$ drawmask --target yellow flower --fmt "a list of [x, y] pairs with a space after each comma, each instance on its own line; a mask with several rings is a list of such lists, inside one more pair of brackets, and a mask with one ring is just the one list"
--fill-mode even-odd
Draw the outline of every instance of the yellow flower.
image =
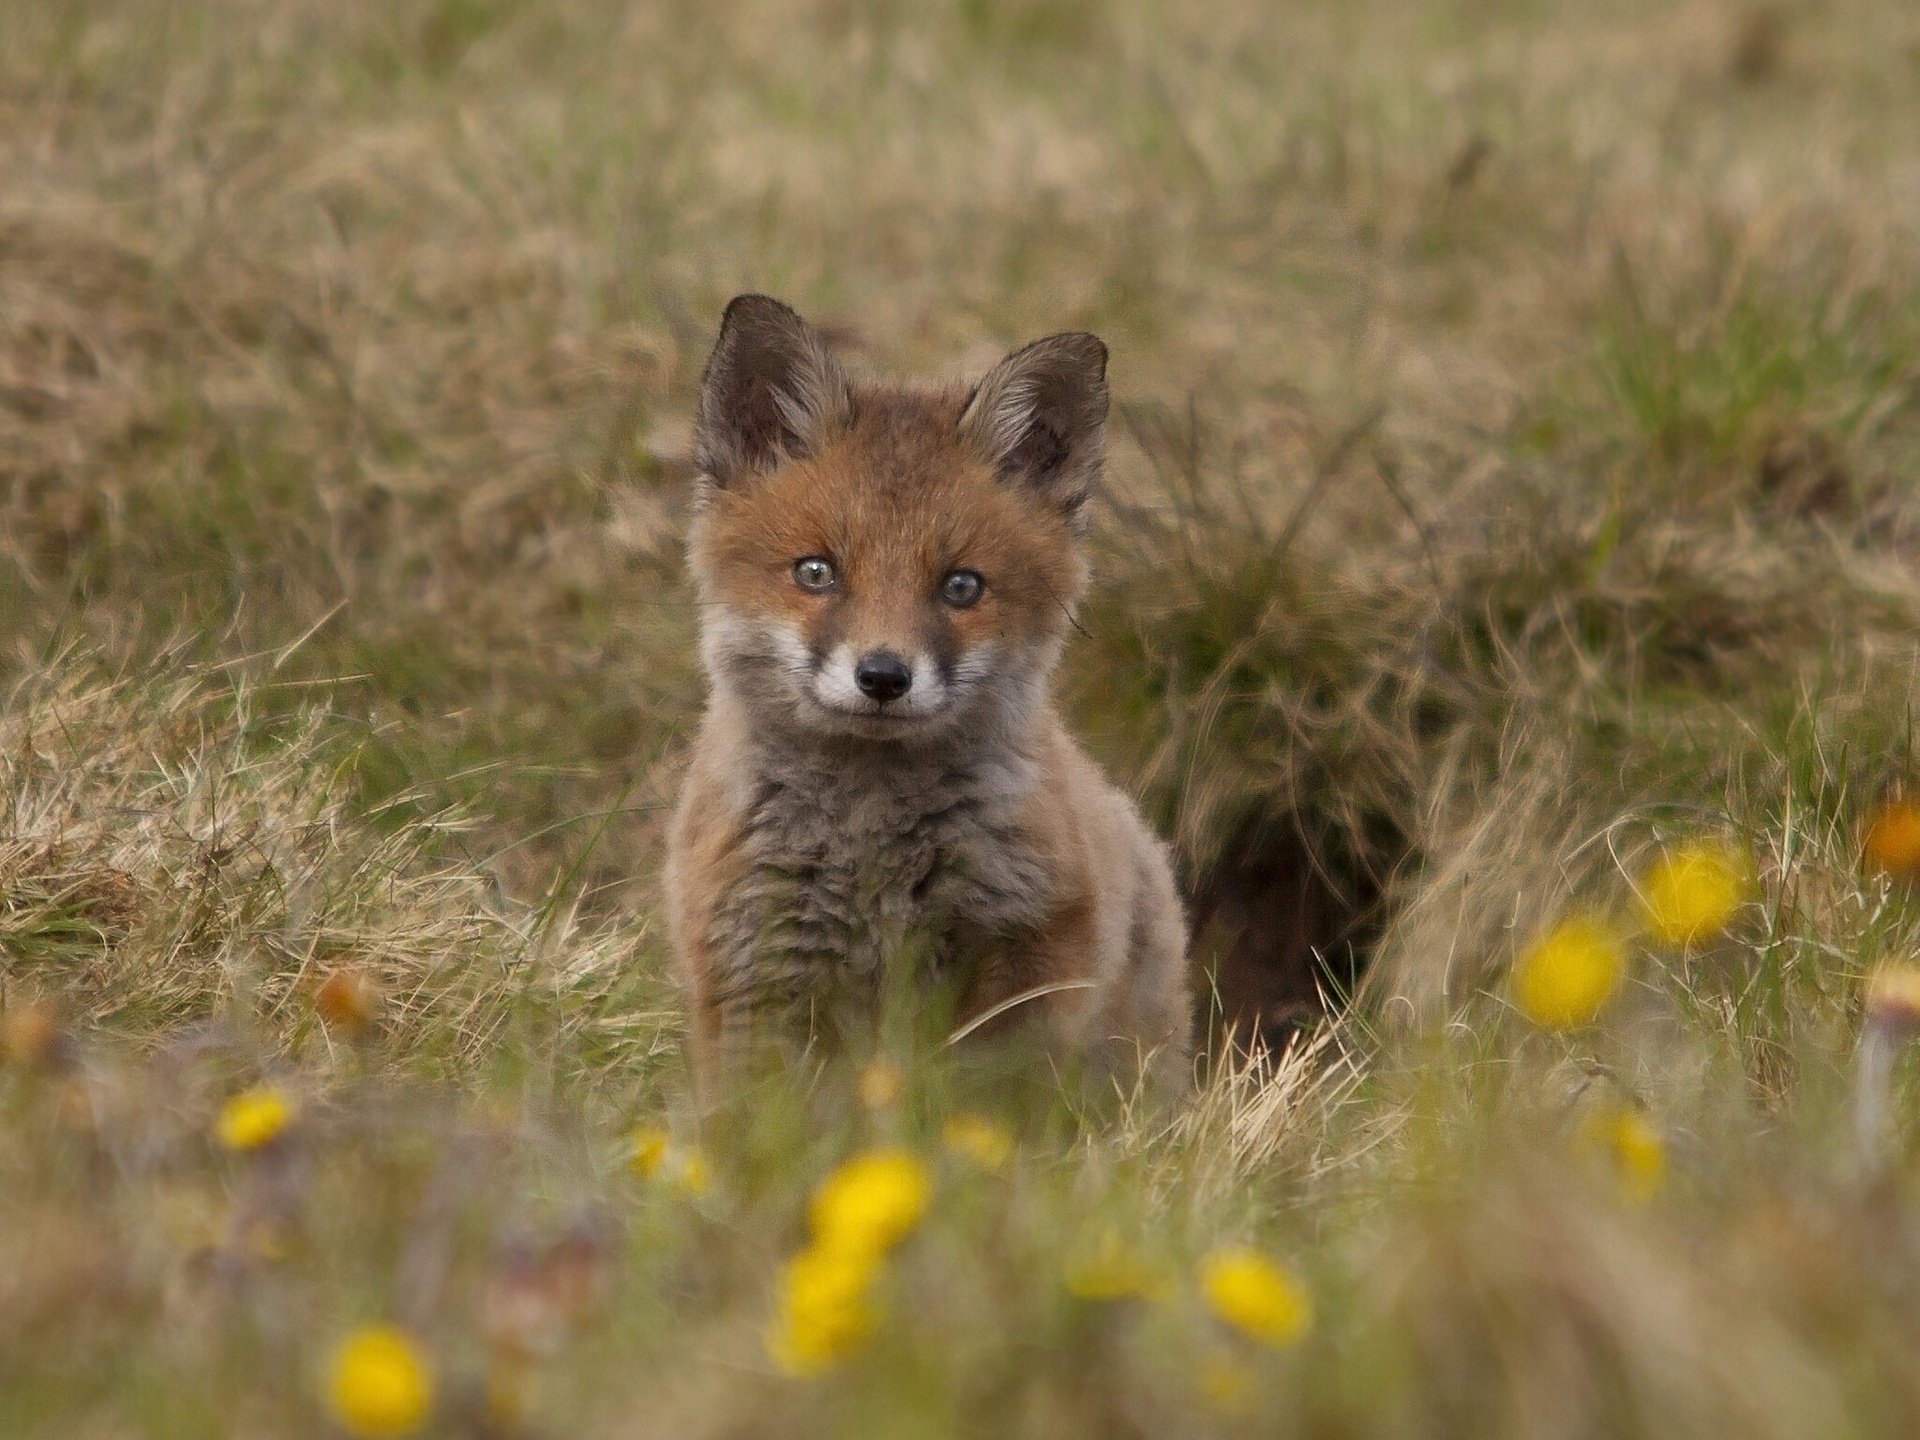
[[60, 1059], [66, 1047], [65, 1037], [55, 1012], [51, 1007], [31, 1001], [17, 1003], [0, 1012], [0, 1056], [24, 1067], [50, 1067]]
[[1617, 1105], [1590, 1114], [1582, 1130], [1589, 1146], [1601, 1153], [1617, 1178], [1625, 1195], [1637, 1201], [1648, 1201], [1662, 1188], [1668, 1168], [1667, 1146], [1664, 1136], [1639, 1108], [1629, 1105]]
[[857, 1092], [861, 1101], [868, 1109], [877, 1111], [889, 1109], [899, 1102], [905, 1087], [905, 1074], [901, 1066], [889, 1057], [879, 1056], [870, 1061], [860, 1072], [857, 1082]]
[[1865, 1006], [1867, 1020], [1887, 1028], [1899, 1031], [1920, 1031], [1920, 966], [1912, 963], [1887, 963], [1876, 968], [1867, 981]]
[[879, 1309], [873, 1295], [879, 1260], [877, 1251], [816, 1243], [793, 1256], [783, 1268], [779, 1281], [775, 1314], [766, 1339], [768, 1354], [783, 1371], [794, 1376], [811, 1376], [832, 1367], [862, 1348], [878, 1326]]
[[1157, 1298], [1167, 1290], [1167, 1277], [1124, 1241], [1115, 1227], [1106, 1225], [1092, 1242], [1069, 1253], [1062, 1272], [1067, 1291], [1078, 1299], [1103, 1302]]
[[335, 1421], [350, 1434], [372, 1440], [410, 1435], [423, 1427], [433, 1403], [434, 1381], [431, 1366], [418, 1346], [405, 1332], [391, 1325], [372, 1325], [353, 1332], [333, 1351], [327, 1379], [327, 1406]]
[[1197, 1386], [1206, 1403], [1217, 1413], [1230, 1418], [1251, 1414], [1258, 1378], [1253, 1369], [1237, 1356], [1229, 1353], [1215, 1353], [1202, 1359], [1196, 1373]]
[[1869, 819], [1863, 842], [1864, 858], [1873, 869], [1895, 876], [1912, 878], [1920, 875], [1920, 805], [1905, 799], [1896, 799], [1876, 809]]
[[1261, 1251], [1239, 1245], [1216, 1250], [1202, 1261], [1200, 1280], [1202, 1292], [1210, 1309], [1219, 1317], [1253, 1339], [1273, 1348], [1285, 1348], [1298, 1342], [1309, 1331], [1314, 1316], [1311, 1297], [1300, 1280], [1288, 1269]]
[[932, 1194], [932, 1180], [924, 1164], [905, 1149], [875, 1147], [849, 1159], [823, 1181], [813, 1196], [810, 1213], [816, 1242], [823, 1246], [885, 1254], [920, 1223]]
[[220, 1143], [229, 1149], [242, 1152], [257, 1150], [274, 1142], [289, 1126], [297, 1114], [296, 1103], [280, 1088], [269, 1084], [252, 1088], [230, 1098], [221, 1109], [216, 1122], [216, 1132]]
[[710, 1168], [704, 1151], [690, 1146], [677, 1151], [677, 1163], [674, 1169], [674, 1178], [679, 1187], [688, 1194], [697, 1198], [705, 1195], [710, 1187]]
[[656, 1126], [644, 1124], [636, 1127], [631, 1134], [629, 1164], [634, 1173], [645, 1180], [668, 1183], [695, 1197], [706, 1194], [710, 1186], [710, 1168], [704, 1152], [697, 1147], [675, 1142], [666, 1130]]
[[671, 1142], [668, 1132], [657, 1126], [641, 1125], [635, 1127], [630, 1138], [630, 1168], [643, 1179], [652, 1180], [659, 1175], [665, 1163]]
[[340, 969], [331, 973], [315, 992], [313, 1004], [316, 1012], [324, 1022], [348, 1035], [358, 1035], [368, 1030], [377, 1018], [382, 998], [378, 984], [366, 973], [353, 969]]
[[1597, 917], [1577, 915], [1562, 921], [1535, 943], [1516, 965], [1511, 979], [1515, 1004], [1534, 1024], [1547, 1029], [1571, 1029], [1593, 1022], [1623, 980], [1626, 968], [1626, 949], [1615, 927]]
[[974, 1112], [964, 1112], [951, 1116], [945, 1123], [942, 1133], [942, 1144], [949, 1153], [967, 1159], [987, 1172], [998, 1173], [1004, 1169], [1012, 1155], [1013, 1145], [1012, 1135], [1004, 1124]]
[[1686, 947], [1711, 938], [1724, 929], [1740, 906], [1755, 892], [1756, 884], [1746, 857], [1727, 843], [1698, 840], [1677, 846], [1665, 853], [1648, 871], [1641, 884], [1641, 897], [1646, 925], [1656, 940], [1673, 947]]
[[703, 1197], [708, 1193], [711, 1185], [711, 1169], [705, 1152], [694, 1145], [674, 1145], [669, 1151], [662, 1169], [662, 1177], [685, 1194], [696, 1199]]

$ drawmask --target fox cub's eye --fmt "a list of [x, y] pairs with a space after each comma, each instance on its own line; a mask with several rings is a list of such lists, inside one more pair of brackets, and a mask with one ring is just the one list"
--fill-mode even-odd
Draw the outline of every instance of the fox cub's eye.
[[832, 588], [837, 578], [833, 565], [826, 559], [816, 556], [808, 556], [795, 562], [792, 573], [795, 581], [801, 588], [811, 591], [822, 591]]
[[942, 599], [953, 608], [962, 609], [969, 607], [979, 599], [984, 589], [984, 581], [978, 573], [970, 570], [957, 570], [948, 574], [943, 581], [940, 592]]

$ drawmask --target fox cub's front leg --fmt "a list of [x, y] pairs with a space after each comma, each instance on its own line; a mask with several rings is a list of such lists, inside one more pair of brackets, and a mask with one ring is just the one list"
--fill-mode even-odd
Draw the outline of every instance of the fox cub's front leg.
[[698, 943], [683, 943], [679, 948], [683, 983], [688, 1002], [687, 1048], [696, 1094], [702, 1103], [711, 1103], [721, 1093], [730, 1055], [737, 1055], [745, 1048], [747, 1023], [744, 1008], [737, 999], [729, 999], [720, 991], [707, 947]]
[[742, 993], [737, 976], [738, 960], [719, 953], [715, 932], [719, 908], [744, 871], [744, 828], [728, 817], [722, 789], [698, 763], [687, 784], [671, 828], [666, 885], [671, 940], [688, 1006], [687, 1045], [697, 1091], [705, 1102], [717, 1096], [730, 1057], [742, 1051], [750, 1023], [749, 997]]
[[724, 1081], [763, 1039], [803, 1046], [814, 1040], [817, 1026], [835, 1031], [857, 1006], [848, 961], [858, 946], [855, 934], [825, 920], [846, 910], [845, 904], [809, 904], [815, 892], [791, 866], [769, 862], [755, 842], [751, 824], [727, 810], [724, 793], [697, 773], [675, 822], [668, 882], [673, 941], [689, 1006], [688, 1051], [701, 1099], [716, 1099]]

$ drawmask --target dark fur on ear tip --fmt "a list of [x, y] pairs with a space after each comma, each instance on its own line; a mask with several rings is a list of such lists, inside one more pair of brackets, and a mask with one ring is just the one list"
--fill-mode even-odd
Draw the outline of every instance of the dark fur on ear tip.
[[750, 472], [769, 470], [784, 458], [808, 455], [827, 430], [844, 419], [850, 398], [846, 378], [823, 336], [791, 307], [771, 296], [749, 292], [734, 297], [725, 307], [714, 349], [704, 370], [695, 420], [695, 461], [708, 481], [723, 487]]
[[1095, 378], [1104, 382], [1110, 354], [1109, 348], [1101, 338], [1092, 332], [1080, 331], [1059, 332], [1033, 344], [1038, 345], [1056, 345], [1064, 353], [1073, 354], [1093, 371]]
[[1013, 352], [992, 369], [968, 397], [960, 418], [961, 431], [1008, 482], [1028, 486], [1075, 522], [1099, 480], [1104, 458], [1104, 426], [1109, 407], [1106, 344], [1092, 333], [1076, 331], [1047, 336]]
[[721, 325], [722, 335], [730, 326], [768, 320], [791, 324], [806, 324], [798, 312], [784, 302], [760, 292], [744, 292], [734, 296], [722, 310]]

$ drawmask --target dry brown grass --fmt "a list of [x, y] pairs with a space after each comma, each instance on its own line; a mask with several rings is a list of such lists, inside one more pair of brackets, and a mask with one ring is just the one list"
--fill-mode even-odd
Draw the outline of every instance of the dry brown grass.
[[[336, 972], [356, 976], [378, 996], [384, 1055], [469, 1072], [507, 1048], [514, 1009], [528, 995], [565, 996], [553, 1044], [604, 1022], [611, 998], [665, 1000], [659, 981], [633, 976], [650, 938], [646, 922], [584, 924], [566, 895], [534, 907], [505, 904], [486, 874], [448, 855], [473, 822], [446, 813], [393, 825], [393, 811], [410, 812], [417, 797], [402, 795], [369, 813], [352, 786], [354, 751], [331, 718], [304, 699], [175, 669], [176, 655], [141, 673], [111, 677], [83, 656], [63, 654], [18, 689], [0, 730], [1, 930], [14, 1004], [45, 995], [72, 1026], [142, 1042], [215, 1020], [221, 1044], [263, 1042], [291, 1058], [329, 1043], [314, 1015], [314, 994]], [[639, 1049], [614, 1044], [624, 1065], [661, 1049], [664, 1015], [640, 1012], [637, 1027], [653, 1031]]]

